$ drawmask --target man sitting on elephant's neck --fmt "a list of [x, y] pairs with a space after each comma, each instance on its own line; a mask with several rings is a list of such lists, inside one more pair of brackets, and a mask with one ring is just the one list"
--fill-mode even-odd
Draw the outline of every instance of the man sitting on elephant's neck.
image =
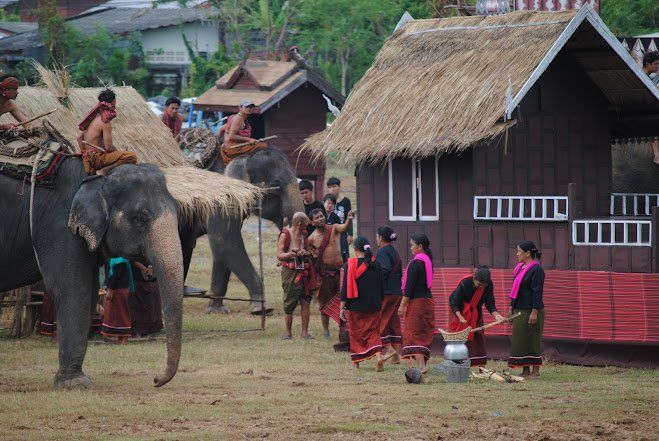
[[82, 155], [83, 163], [85, 170], [88, 174], [106, 175], [112, 169], [123, 164], [134, 164], [138, 161], [135, 153], [116, 149], [112, 141], [112, 127], [110, 123], [117, 115], [116, 107], [116, 95], [111, 89], [104, 89], [98, 96], [98, 103], [87, 115], [79, 125], [79, 134], [77, 139]]
[[293, 314], [299, 302], [301, 308], [301, 316], [302, 326], [301, 337], [307, 339], [312, 338], [308, 333], [308, 327], [310, 316], [310, 303], [312, 299], [312, 291], [316, 285], [313, 268], [309, 260], [309, 256], [306, 227], [309, 220], [305, 213], [296, 212], [293, 216], [290, 228], [284, 227], [279, 236], [277, 246], [277, 258], [282, 269], [282, 286], [284, 293], [284, 307], [286, 332], [283, 339], [288, 340], [292, 339], [292, 330]]
[[[0, 76], [0, 116], [6, 113], [10, 113], [19, 124], [28, 120], [26, 116], [21, 111], [13, 100], [17, 97], [18, 93], [19, 83], [18, 79], [9, 75]], [[20, 126], [17, 124], [0, 124], [0, 130], [14, 130]], [[27, 129], [29, 128], [27, 124], [22, 125]]]
[[227, 120], [226, 127], [224, 131], [224, 142], [220, 152], [225, 166], [234, 158], [252, 153], [254, 150], [267, 147], [265, 143], [253, 138], [252, 137], [252, 128], [248, 119], [249, 115], [256, 112], [255, 104], [249, 98], [243, 98], [240, 102], [238, 113], [230, 116]]

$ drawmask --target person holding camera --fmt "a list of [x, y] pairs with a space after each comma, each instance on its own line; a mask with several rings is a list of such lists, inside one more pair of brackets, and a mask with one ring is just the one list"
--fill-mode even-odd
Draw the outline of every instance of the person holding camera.
[[309, 258], [310, 254], [308, 246], [307, 227], [309, 220], [305, 213], [297, 212], [293, 216], [290, 228], [284, 227], [279, 236], [277, 246], [277, 258], [282, 269], [282, 287], [284, 294], [284, 307], [286, 332], [283, 339], [289, 341], [292, 337], [292, 330], [293, 314], [299, 302], [301, 309], [301, 318], [302, 326], [301, 337], [307, 339], [313, 338], [308, 334], [308, 327], [310, 316], [310, 306], [313, 290], [316, 286], [314, 269], [311, 264]]

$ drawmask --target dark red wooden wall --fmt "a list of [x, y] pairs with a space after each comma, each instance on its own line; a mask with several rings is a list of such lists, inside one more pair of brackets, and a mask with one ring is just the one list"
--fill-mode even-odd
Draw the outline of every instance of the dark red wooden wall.
[[568, 196], [568, 187], [571, 182], [570, 216], [576, 218], [600, 218], [609, 216], [611, 185], [611, 148], [612, 124], [615, 116], [608, 111], [608, 102], [588, 77], [568, 55], [560, 55], [522, 101], [517, 125], [510, 129], [507, 146], [503, 137], [486, 144], [478, 145], [459, 154], [444, 155], [439, 158], [440, 221], [392, 222], [388, 221], [388, 175], [386, 166], [370, 166], [357, 170], [358, 231], [373, 239], [378, 226], [388, 224], [396, 230], [401, 240], [395, 245], [403, 255], [409, 257], [407, 240], [415, 233], [424, 232], [431, 240], [436, 266], [472, 267], [483, 263], [496, 268], [512, 267], [515, 262], [515, 246], [521, 240], [533, 240], [543, 252], [543, 265], [549, 269], [604, 270], [624, 272], [654, 272], [652, 247], [598, 247], [572, 246], [570, 222], [497, 222], [473, 220], [473, 195], [525, 195]]
[[297, 150], [308, 136], [326, 129], [327, 109], [321, 91], [307, 82], [287, 96], [276, 105], [265, 112], [265, 126], [266, 136], [277, 135], [277, 139], [271, 141], [271, 145], [280, 149], [286, 154], [298, 177], [311, 179], [315, 184], [316, 196], [319, 200], [324, 193], [325, 165], [324, 159], [313, 163], [311, 156], [307, 153], [299, 155]]

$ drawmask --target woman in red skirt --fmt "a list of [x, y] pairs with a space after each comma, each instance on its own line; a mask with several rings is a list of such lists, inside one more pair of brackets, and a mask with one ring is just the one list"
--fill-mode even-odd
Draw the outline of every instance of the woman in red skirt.
[[426, 363], [430, 356], [430, 347], [433, 341], [435, 325], [434, 304], [431, 292], [433, 272], [432, 263], [432, 253], [429, 247], [430, 243], [428, 237], [424, 234], [416, 234], [411, 238], [410, 247], [414, 259], [409, 262], [403, 275], [402, 285], [403, 295], [398, 312], [404, 319], [403, 348], [402, 357], [408, 361], [412, 368], [412, 360], [416, 360], [422, 374], [427, 373]]
[[396, 240], [397, 236], [393, 229], [388, 226], [383, 226], [378, 228], [376, 239], [379, 248], [376, 260], [383, 274], [384, 295], [382, 304], [381, 335], [382, 344], [386, 349], [383, 355], [383, 361], [392, 358], [392, 364], [399, 364], [402, 338], [400, 318], [398, 312], [402, 295], [401, 289], [402, 271], [402, 266], [399, 254], [392, 244]]
[[[482, 308], [483, 304], [494, 318], [498, 321], [505, 320], [496, 310], [493, 284], [488, 266], [479, 266], [472, 276], [464, 277], [449, 297], [449, 306], [451, 310], [449, 317], [448, 332], [456, 332], [471, 327], [472, 329], [483, 325], [483, 315]], [[485, 366], [487, 362], [484, 331], [479, 331], [470, 334], [466, 344], [469, 350], [469, 357], [472, 367]]]
[[379, 373], [383, 370], [382, 349], [382, 344], [380, 336], [380, 323], [383, 292], [382, 275], [372, 253], [370, 244], [366, 238], [359, 236], [353, 242], [356, 257], [350, 258], [344, 266], [344, 275], [341, 296], [341, 309], [340, 316], [342, 320], [347, 320], [351, 358], [354, 368], [358, 368], [360, 362], [376, 357], [376, 369]]

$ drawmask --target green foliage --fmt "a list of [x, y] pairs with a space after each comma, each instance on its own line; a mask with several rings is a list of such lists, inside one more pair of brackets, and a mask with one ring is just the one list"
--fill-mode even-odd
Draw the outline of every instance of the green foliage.
[[227, 57], [222, 46], [209, 58], [201, 56], [195, 51], [190, 42], [183, 32], [182, 33], [184, 42], [188, 55], [192, 62], [189, 80], [187, 86], [182, 89], [181, 96], [198, 96], [213, 86], [216, 80], [230, 69], [236, 64], [236, 60]]
[[8, 12], [4, 9], [0, 9], [0, 21], [3, 22], [17, 22], [21, 21], [19, 15], [12, 13]]
[[659, 1], [655, 0], [602, 0], [601, 5], [601, 15], [603, 20], [615, 35], [624, 36], [631, 36], [654, 32], [659, 28]]

